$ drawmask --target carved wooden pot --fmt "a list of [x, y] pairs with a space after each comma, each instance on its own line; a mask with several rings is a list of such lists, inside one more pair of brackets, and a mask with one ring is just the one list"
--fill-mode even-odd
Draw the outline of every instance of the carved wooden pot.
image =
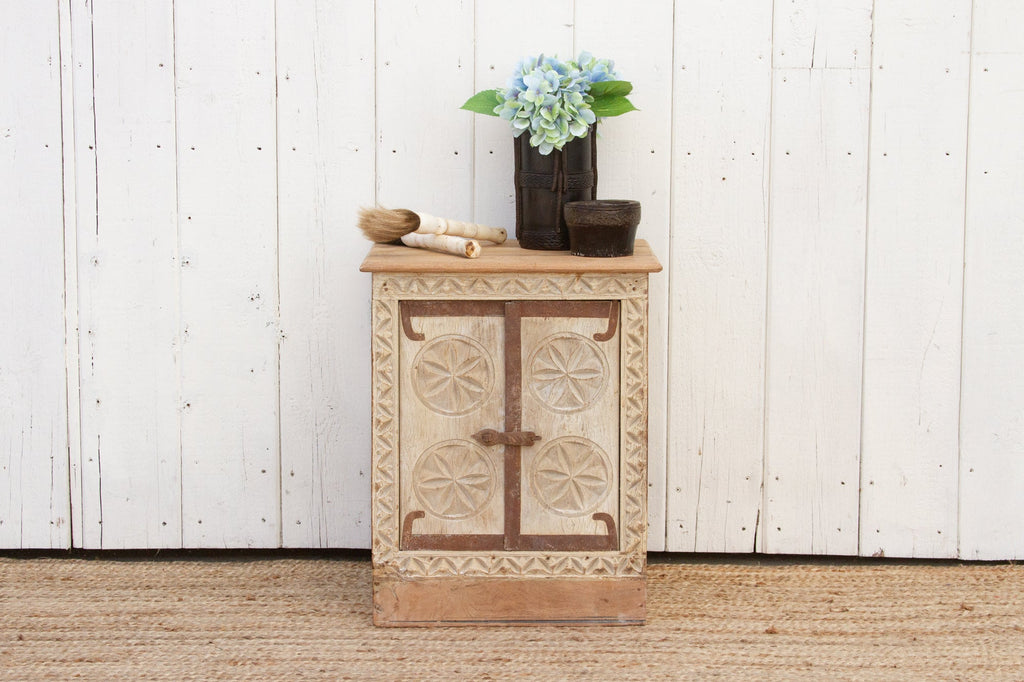
[[628, 200], [591, 200], [566, 203], [564, 211], [570, 238], [570, 253], [577, 256], [598, 257], [613, 257], [628, 256], [633, 254], [636, 233], [641, 217], [641, 206], [638, 201]]

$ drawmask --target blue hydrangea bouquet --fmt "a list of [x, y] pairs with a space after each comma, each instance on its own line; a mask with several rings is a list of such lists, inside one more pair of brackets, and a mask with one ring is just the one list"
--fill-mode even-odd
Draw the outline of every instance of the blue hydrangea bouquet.
[[481, 91], [469, 99], [461, 108], [477, 113], [499, 116], [510, 123], [516, 137], [530, 131], [530, 145], [544, 155], [562, 149], [570, 141], [587, 136], [590, 127], [600, 118], [620, 115], [636, 109], [627, 97], [632, 90], [631, 83], [620, 79], [611, 60], [596, 58], [584, 51], [576, 60], [562, 61], [555, 57], [527, 57], [521, 60], [504, 88]]

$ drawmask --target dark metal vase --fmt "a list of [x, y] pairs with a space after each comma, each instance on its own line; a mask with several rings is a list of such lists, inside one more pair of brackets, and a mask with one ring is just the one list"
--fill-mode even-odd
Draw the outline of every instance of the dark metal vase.
[[561, 151], [555, 150], [545, 157], [529, 144], [529, 132], [514, 138], [515, 150], [516, 230], [516, 235], [522, 248], [540, 250], [568, 250], [570, 246], [568, 229], [563, 212], [565, 202], [592, 199], [596, 198], [597, 178], [596, 127], [592, 125], [587, 136], [567, 143]]

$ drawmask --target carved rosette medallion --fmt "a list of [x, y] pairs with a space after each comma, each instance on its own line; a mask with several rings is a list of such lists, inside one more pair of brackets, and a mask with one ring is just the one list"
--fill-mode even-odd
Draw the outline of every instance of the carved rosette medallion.
[[605, 386], [608, 376], [607, 362], [602, 351], [594, 342], [579, 334], [565, 332], [548, 337], [542, 341], [528, 362], [529, 389], [537, 399], [550, 409], [557, 412], [568, 413], [580, 411], [588, 407], [599, 397]]
[[612, 466], [607, 454], [593, 441], [581, 437], [567, 436], [551, 441], [534, 459], [530, 474], [530, 480], [536, 496], [543, 506], [560, 516], [573, 517], [583, 516], [595, 510], [607, 496], [611, 488]]
[[467, 337], [458, 335], [444, 335], [425, 345], [418, 353], [412, 365], [412, 382], [415, 393], [424, 405], [434, 412], [448, 416], [457, 416], [467, 414], [480, 407], [490, 394], [494, 383], [494, 370], [488, 353], [479, 343]]
[[429, 514], [442, 519], [457, 520], [472, 517], [484, 509], [495, 493], [497, 478], [494, 466], [485, 451], [471, 442], [462, 440], [449, 440], [437, 444], [428, 449], [418, 460], [413, 470], [413, 489], [417, 498]]

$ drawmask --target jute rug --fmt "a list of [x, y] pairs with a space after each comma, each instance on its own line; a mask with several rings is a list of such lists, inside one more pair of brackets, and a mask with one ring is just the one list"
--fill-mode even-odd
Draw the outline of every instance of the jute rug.
[[370, 563], [364, 555], [340, 554], [309, 556], [245, 555], [152, 557], [0, 557], [0, 679], [184, 680], [199, 679], [300, 680], [672, 679], [1024, 679], [1024, 566], [857, 562], [833, 563], [690, 557], [678, 562], [653, 557], [649, 572], [649, 624], [641, 627], [569, 627], [374, 629], [371, 624]]

